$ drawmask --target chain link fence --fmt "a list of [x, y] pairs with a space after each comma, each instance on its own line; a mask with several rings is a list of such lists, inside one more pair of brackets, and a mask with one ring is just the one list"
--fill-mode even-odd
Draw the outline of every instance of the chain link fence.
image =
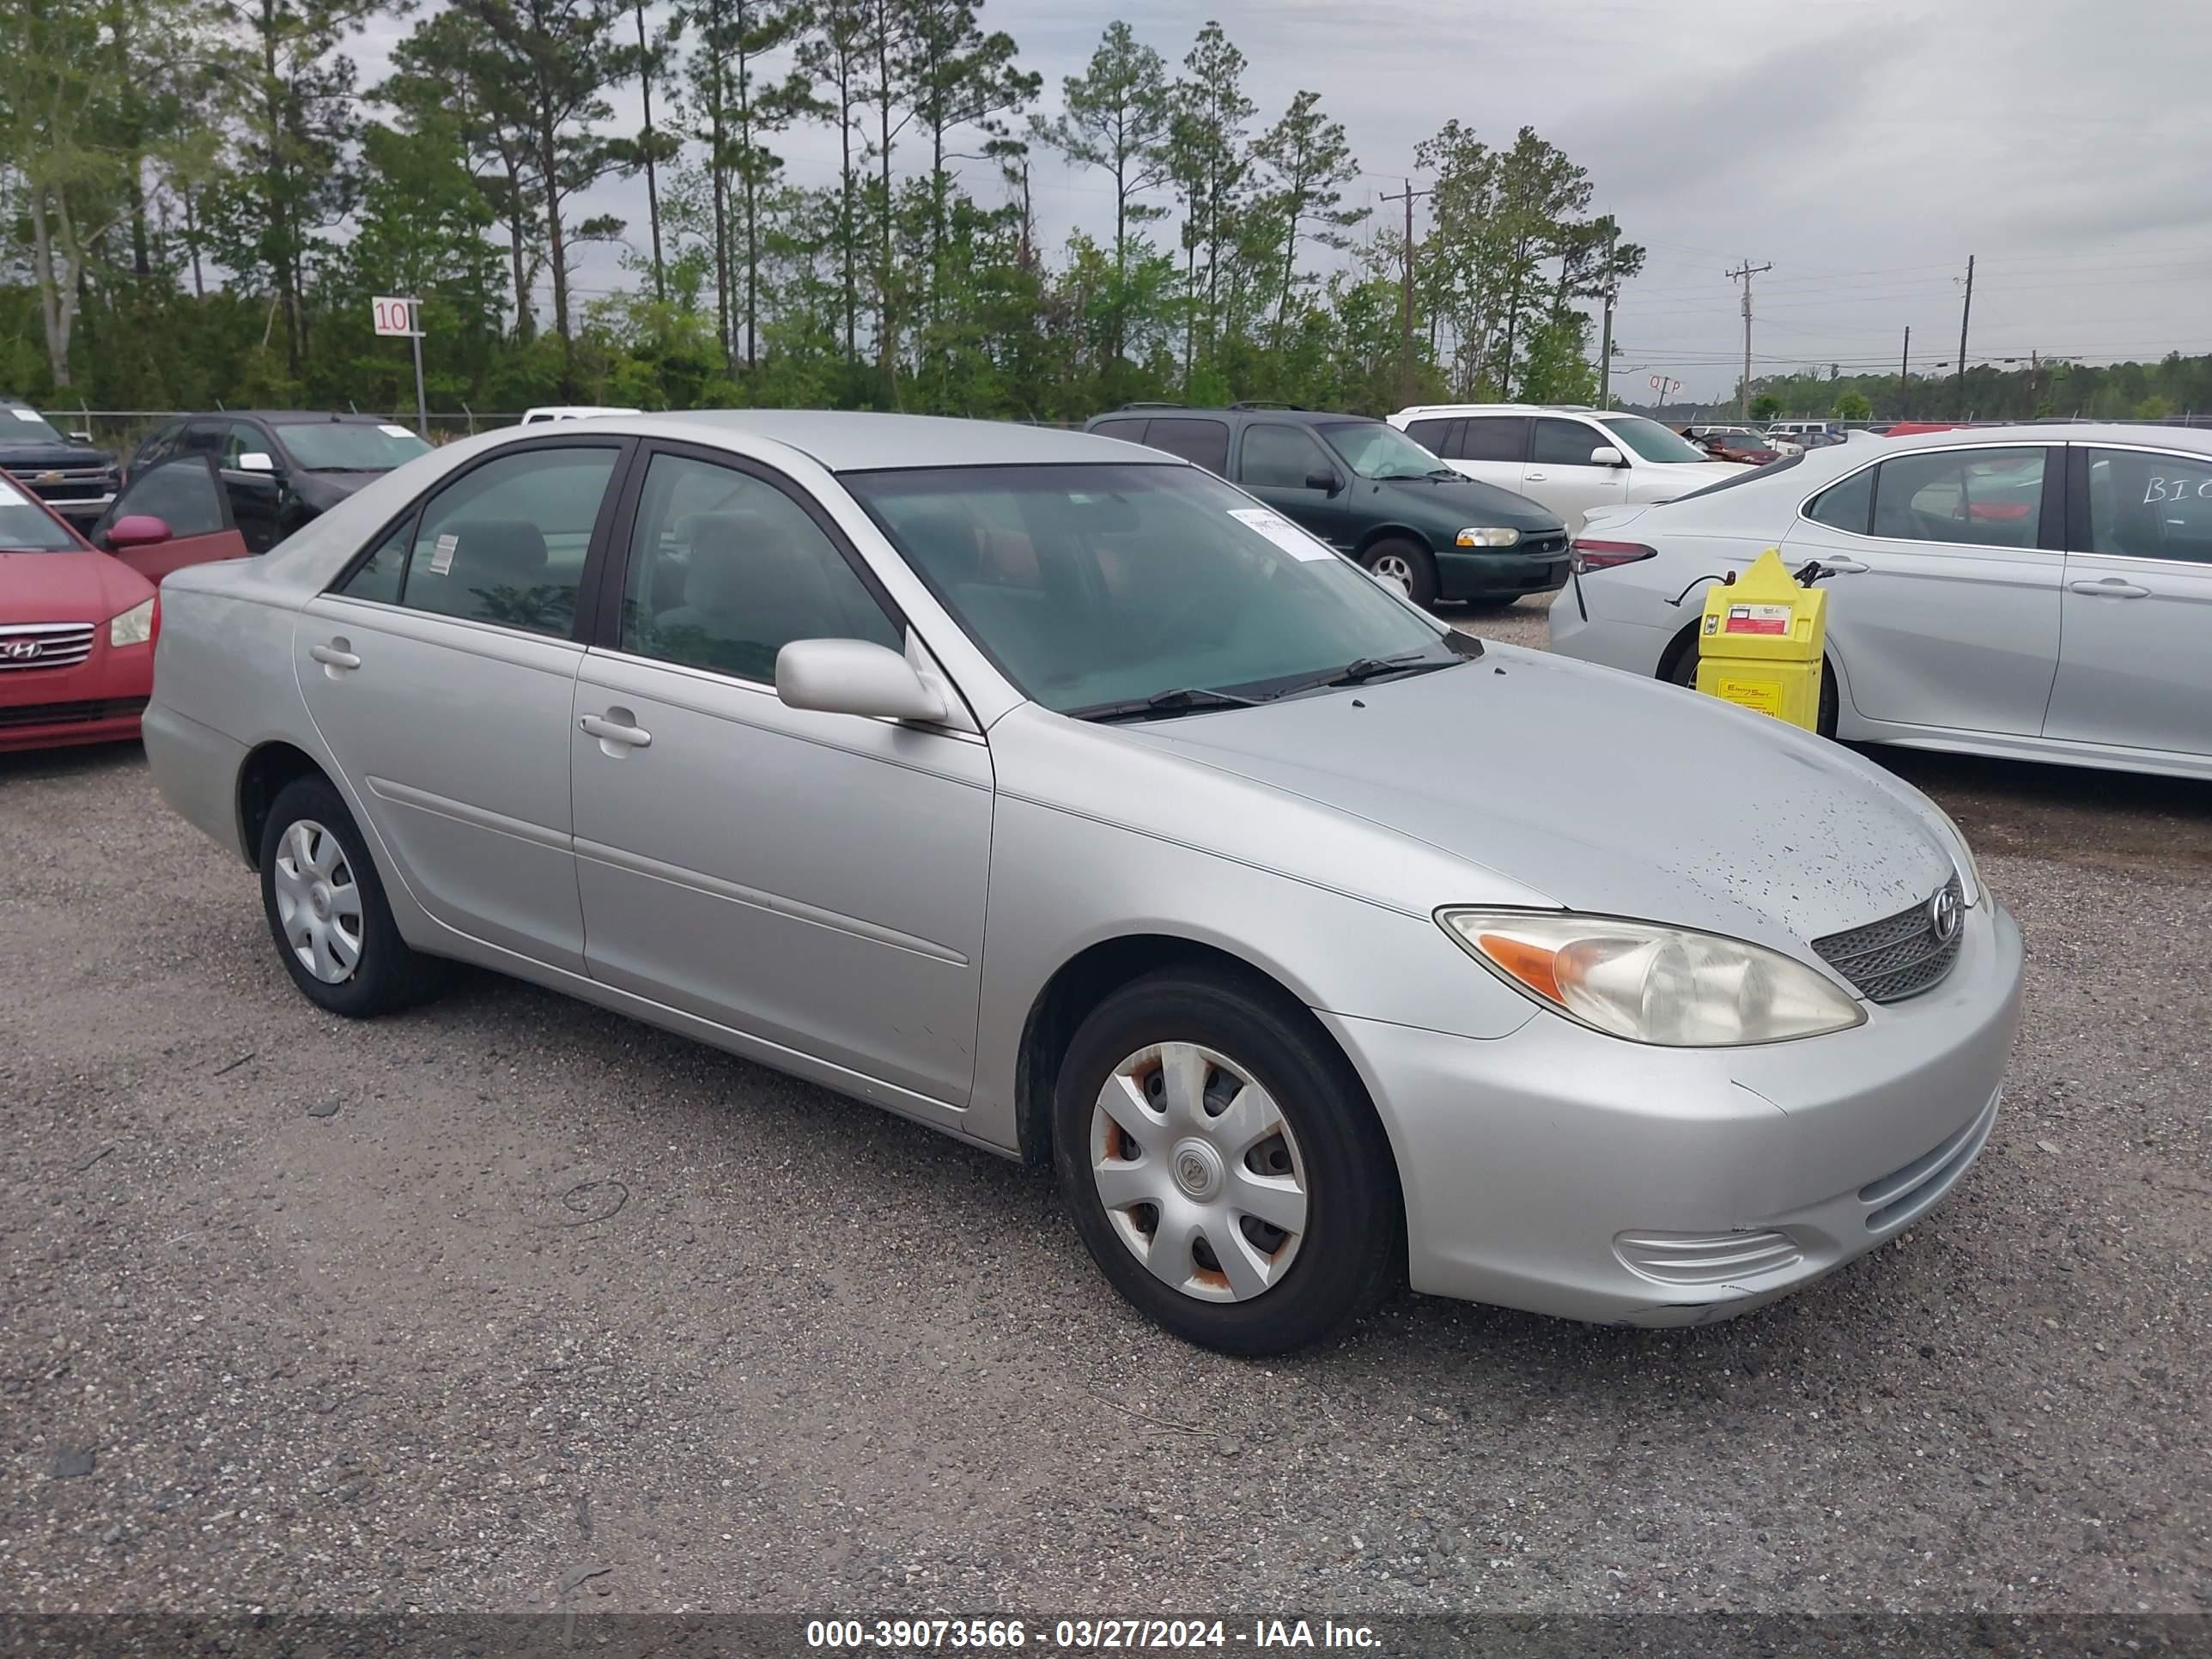
[[[82, 433], [96, 447], [125, 454], [153, 428], [166, 421], [187, 416], [216, 415], [226, 412], [219, 406], [213, 410], [96, 410], [49, 401], [40, 410], [52, 424], [70, 433]], [[524, 411], [480, 411], [465, 407], [458, 411], [430, 411], [428, 416], [428, 437], [434, 445], [520, 422]], [[349, 404], [344, 412], [374, 416], [414, 430], [417, 425], [416, 411], [411, 408], [395, 410], [359, 409]]]

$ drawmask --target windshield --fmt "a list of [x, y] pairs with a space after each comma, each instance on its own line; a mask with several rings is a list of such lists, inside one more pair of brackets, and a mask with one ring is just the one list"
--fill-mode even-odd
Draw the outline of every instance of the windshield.
[[1643, 416], [1632, 415], [1609, 415], [1598, 417], [1603, 424], [1616, 434], [1626, 447], [1644, 460], [1663, 463], [1708, 463], [1711, 459], [1702, 448], [1657, 422]]
[[973, 638], [1024, 695], [1058, 712], [1085, 711], [1193, 689], [1258, 698], [1285, 692], [1364, 660], [1407, 658], [1412, 665], [1443, 666], [1463, 659], [1444, 630], [1388, 593], [1362, 571], [1251, 498], [1196, 467], [1117, 464], [886, 471], [843, 475], [842, 479]]
[[282, 442], [297, 465], [307, 471], [386, 471], [428, 451], [431, 446], [414, 433], [397, 424], [329, 422], [280, 425], [276, 428]]
[[35, 410], [23, 405], [9, 404], [5, 410], [6, 421], [0, 421], [0, 441], [9, 440], [65, 443], [69, 441], [63, 434]]
[[83, 544], [67, 529], [11, 483], [0, 479], [0, 552], [82, 550]]
[[1435, 454], [1396, 428], [1382, 422], [1346, 422], [1327, 424], [1317, 428], [1324, 439], [1358, 475], [1367, 479], [1416, 478], [1454, 471]]

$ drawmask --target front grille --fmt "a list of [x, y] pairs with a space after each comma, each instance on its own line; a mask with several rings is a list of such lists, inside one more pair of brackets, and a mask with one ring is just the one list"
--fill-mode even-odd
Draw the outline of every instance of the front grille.
[[0, 625], [0, 671], [65, 667], [84, 662], [91, 653], [97, 623], [70, 623]]
[[33, 492], [48, 502], [100, 500], [112, 494], [113, 477], [106, 469], [63, 470], [58, 478], [49, 478], [40, 471], [18, 476], [20, 481], [27, 483]]
[[1518, 545], [1521, 550], [1533, 556], [1556, 556], [1564, 555], [1569, 549], [1569, 537], [1563, 532], [1522, 537]]
[[9, 706], [0, 706], [0, 729], [37, 726], [87, 724], [143, 714], [148, 700], [137, 698]]
[[[1946, 976], [1956, 961], [1964, 929], [1963, 890], [1955, 872], [1940, 893], [1881, 921], [1813, 941], [1814, 950], [1870, 1000], [1881, 1004], [1900, 1000], [1931, 988]], [[1938, 897], [1945, 899], [1959, 922], [1947, 939], [1937, 935], [1936, 922]]]

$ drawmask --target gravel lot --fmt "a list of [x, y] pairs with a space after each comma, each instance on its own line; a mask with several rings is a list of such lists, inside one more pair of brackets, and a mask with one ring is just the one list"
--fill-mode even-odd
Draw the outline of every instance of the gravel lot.
[[[1962, 820], [2030, 941], [2029, 1012], [1996, 1139], [1952, 1201], [1899, 1243], [1774, 1309], [1704, 1331], [1613, 1332], [1407, 1296], [1332, 1347], [1285, 1362], [1237, 1363], [1186, 1348], [1138, 1321], [1097, 1279], [1040, 1175], [701, 1047], [519, 985], [478, 976], [433, 1009], [368, 1026], [321, 1017], [294, 992], [270, 951], [250, 872], [166, 814], [135, 747], [0, 759], [0, 1606], [47, 1610], [137, 1607], [1169, 1611], [1961, 1607], [2212, 1611], [2206, 1404], [2212, 1209], [2205, 1032], [2212, 1027], [2212, 787], [1886, 754]], [[1540, 643], [1542, 612], [1527, 605], [1466, 625]]]

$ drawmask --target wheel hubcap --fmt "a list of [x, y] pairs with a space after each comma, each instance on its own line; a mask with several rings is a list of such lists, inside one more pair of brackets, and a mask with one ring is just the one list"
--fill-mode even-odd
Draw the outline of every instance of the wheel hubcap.
[[272, 873], [272, 887], [281, 934], [300, 963], [319, 981], [335, 985], [349, 980], [358, 969], [362, 952], [362, 910], [359, 889], [343, 849], [335, 836], [318, 823], [301, 819], [289, 825], [281, 837]]
[[1379, 557], [1370, 568], [1375, 576], [1410, 598], [1413, 586], [1411, 567], [1403, 556], [1393, 554]]
[[1249, 1301], [1278, 1284], [1295, 1258], [1307, 1226], [1308, 1194], [1300, 1149], [1278, 1105], [1243, 1065], [1197, 1044], [1172, 1042], [1140, 1048], [1115, 1066], [1099, 1093], [1092, 1116], [1090, 1157], [1096, 1188], [1117, 1237], [1157, 1278], [1194, 1298], [1223, 1302]]

